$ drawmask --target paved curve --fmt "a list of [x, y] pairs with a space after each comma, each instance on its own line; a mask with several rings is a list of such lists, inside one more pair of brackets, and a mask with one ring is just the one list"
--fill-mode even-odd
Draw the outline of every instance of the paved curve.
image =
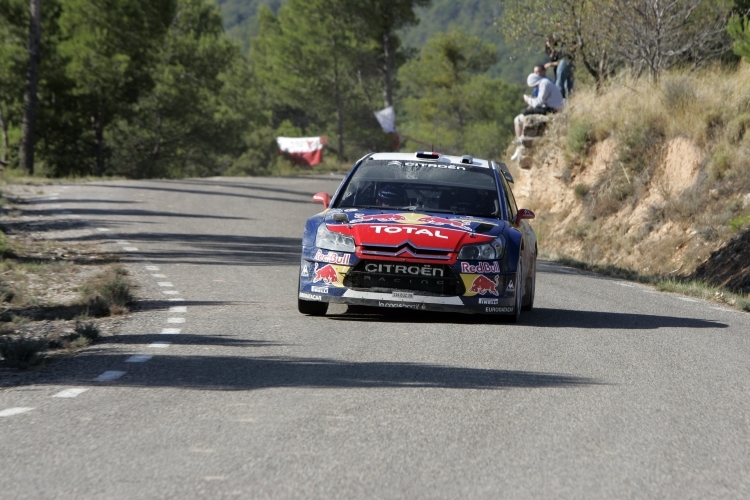
[[222, 179], [101, 183], [47, 187], [32, 208], [55, 217], [69, 239], [100, 241], [123, 256], [140, 287], [141, 304], [118, 335], [35, 375], [31, 384], [0, 391], [0, 498], [562, 498], [746, 498], [750, 496], [750, 315], [543, 262], [540, 268], [536, 311], [522, 317], [522, 325], [496, 324], [465, 317], [390, 311], [388, 315], [351, 314], [338, 305], [324, 318], [303, 317], [295, 311], [299, 242], [303, 220], [319, 208], [309, 201], [311, 192], [335, 189], [338, 179]]

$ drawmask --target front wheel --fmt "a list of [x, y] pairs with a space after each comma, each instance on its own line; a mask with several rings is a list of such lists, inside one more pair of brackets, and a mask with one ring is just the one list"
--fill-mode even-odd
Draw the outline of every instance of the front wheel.
[[328, 303], [324, 302], [317, 302], [304, 300], [298, 298], [298, 308], [299, 312], [306, 315], [315, 316], [323, 316], [326, 314], [328, 307]]
[[517, 267], [516, 284], [515, 299], [515, 303], [514, 312], [510, 319], [512, 323], [519, 323], [522, 308], [523, 290], [523, 274], [522, 263], [520, 259]]

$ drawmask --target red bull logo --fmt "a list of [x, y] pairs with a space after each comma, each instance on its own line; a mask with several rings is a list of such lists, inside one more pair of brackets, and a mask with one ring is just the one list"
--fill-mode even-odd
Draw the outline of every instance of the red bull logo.
[[475, 293], [479, 295], [484, 295], [487, 293], [497, 296], [499, 295], [497, 288], [499, 284], [499, 280], [500, 276], [496, 274], [494, 281], [490, 279], [483, 275], [479, 275], [474, 281], [471, 286], [469, 292]]
[[425, 223], [423, 224], [442, 225], [449, 226], [460, 229], [470, 229], [470, 222], [465, 221], [456, 219], [452, 219], [436, 216], [425, 216], [417, 219], [416, 222]]
[[318, 268], [318, 264], [316, 262], [315, 266], [313, 278], [312, 282], [316, 283], [321, 281], [329, 285], [339, 282], [338, 274], [335, 268], [330, 264], [320, 268]]
[[396, 214], [380, 214], [364, 215], [357, 213], [353, 222], [404, 222], [408, 220], [404, 215]]

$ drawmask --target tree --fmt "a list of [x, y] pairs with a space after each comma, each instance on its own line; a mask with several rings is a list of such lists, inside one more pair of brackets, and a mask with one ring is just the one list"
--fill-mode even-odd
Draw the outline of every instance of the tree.
[[727, 31], [727, 23], [734, 4], [733, 0], [620, 0], [613, 3], [615, 13], [620, 25], [621, 39], [617, 46], [622, 57], [637, 74], [647, 71], [651, 79], [656, 80], [661, 72], [677, 65], [688, 65], [694, 67], [700, 67], [724, 54], [730, 46], [731, 41]]
[[404, 65], [399, 72], [406, 118], [402, 128], [408, 135], [433, 144], [440, 150], [460, 154], [469, 153], [479, 156], [493, 157], [500, 154], [511, 134], [514, 112], [519, 106], [521, 91], [520, 87], [510, 85], [498, 79], [491, 79], [484, 74], [497, 58], [495, 46], [457, 31], [451, 31], [428, 40], [418, 57]]
[[614, 2], [625, 2], [630, 0], [506, 0], [502, 26], [506, 37], [511, 41], [537, 44], [541, 46], [546, 37], [552, 36], [557, 40], [563, 50], [570, 54], [573, 59], [583, 65], [596, 82], [598, 87], [613, 74], [618, 64], [617, 51], [618, 38], [622, 35], [613, 7]]
[[[228, 81], [240, 77], [231, 73], [235, 65], [240, 66], [239, 48], [224, 36], [220, 14], [217, 7], [202, 0], [179, 0], [176, 13], [167, 33], [157, 50], [152, 71], [154, 85], [149, 91], [143, 92], [127, 114], [114, 122], [110, 135], [111, 142], [118, 145], [112, 152], [112, 173], [134, 177], [170, 177], [184, 175], [214, 175], [218, 173], [217, 157], [223, 154], [239, 155], [247, 110], [242, 107], [246, 102], [233, 101], [229, 106], [222, 103], [222, 94]], [[240, 82], [233, 82], [237, 91], [248, 92], [252, 89], [238, 89]]]
[[34, 165], [35, 130], [37, 114], [37, 104], [39, 81], [39, 67], [41, 60], [41, 49], [42, 23], [41, 0], [30, 0], [30, 7], [28, 45], [28, 58], [23, 106], [22, 136], [19, 151], [19, 167], [29, 173], [33, 175]]
[[419, 22], [414, 11], [415, 7], [423, 7], [429, 5], [430, 0], [355, 0], [350, 7], [357, 10], [357, 15], [366, 34], [370, 39], [377, 62], [377, 66], [383, 82], [383, 103], [385, 107], [393, 106], [393, 91], [394, 73], [405, 60], [400, 39], [397, 32], [407, 26], [415, 25]]
[[118, 0], [67, 0], [59, 21], [63, 40], [59, 45], [59, 51], [66, 60], [66, 74], [75, 85], [72, 92], [91, 124], [97, 175], [103, 175], [105, 168], [105, 129], [118, 115], [127, 111], [127, 107], [138, 100], [139, 96], [150, 89], [153, 83], [150, 71], [154, 63], [155, 48], [166, 32], [175, 15], [175, 0], [132, 0], [125, 2]]
[[357, 80], [363, 73], [359, 64], [366, 60], [367, 49], [358, 30], [360, 23], [348, 5], [348, 0], [290, 0], [288, 4], [280, 9], [277, 17], [267, 7], [259, 10], [260, 35], [251, 43], [251, 60], [265, 87], [265, 97], [270, 105], [278, 109], [291, 106], [294, 110], [291, 118], [323, 127], [332, 121], [334, 125], [337, 157], [342, 161], [345, 157], [345, 125], [347, 109], [356, 97], [358, 84]]
[[0, 0], [0, 164], [3, 168], [9, 164], [10, 143], [9, 130], [14, 117], [21, 114], [22, 106], [25, 67], [28, 61], [25, 38], [27, 36], [28, 14], [24, 0]]

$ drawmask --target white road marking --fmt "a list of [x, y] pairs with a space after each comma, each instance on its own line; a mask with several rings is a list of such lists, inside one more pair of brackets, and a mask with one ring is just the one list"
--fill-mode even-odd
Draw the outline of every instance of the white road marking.
[[186, 319], [181, 317], [171, 317], [166, 321], [169, 323], [177, 324], [186, 322]]
[[124, 371], [105, 371], [93, 380], [99, 382], [117, 380], [127, 373]]
[[161, 334], [177, 334], [181, 333], [181, 329], [179, 328], [164, 328], [163, 330], [162, 328]]
[[685, 297], [678, 297], [678, 299], [688, 302], [701, 302], [698, 300]]
[[158, 266], [148, 265], [144, 267], [146, 268], [145, 269], [149, 271], [158, 271], [160, 270]]
[[95, 228], [99, 231], [104, 232], [109, 232], [110, 230], [109, 228], [101, 227], [100, 227]]
[[122, 245], [129, 245], [130, 243], [128, 241], [122, 240], [117, 240], [116, 243]]
[[161, 292], [168, 295], [174, 295], [179, 294], [179, 292], [175, 290], [169, 290]]
[[75, 214], [71, 215], [72, 218], [76, 218], [80, 219], [81, 217], [80, 215]]
[[15, 408], [10, 408], [0, 411], [0, 417], [8, 417], [27, 412], [32, 410], [35, 408], [27, 407], [13, 407]]
[[151, 274], [152, 277], [157, 278], [166, 278], [166, 275], [162, 274]]
[[157, 282], [158, 286], [163, 287], [173, 287], [174, 285], [170, 282]]
[[635, 285], [630, 284], [621, 282], [614, 282], [614, 284], [625, 287], [634, 288], [635, 288]]
[[172, 306], [169, 308], [169, 312], [178, 313], [186, 313], [187, 311], [187, 306]]
[[724, 312], [736, 312], [735, 310], [726, 308], [718, 307], [709, 307], [712, 309]]
[[87, 388], [69, 388], [71, 389], [66, 389], [55, 394], [51, 397], [62, 398], [74, 398], [88, 390]]
[[169, 298], [168, 301], [173, 302], [182, 302], [186, 300], [183, 298]]
[[168, 348], [171, 343], [169, 342], [156, 342], [148, 345], [148, 347], [155, 348]]
[[134, 355], [129, 358], [124, 362], [129, 363], [143, 363], [148, 361], [154, 356], [148, 355]]
[[123, 250], [130, 252], [137, 252], [139, 249], [137, 247], [125, 246], [127, 247], [123, 247]]

